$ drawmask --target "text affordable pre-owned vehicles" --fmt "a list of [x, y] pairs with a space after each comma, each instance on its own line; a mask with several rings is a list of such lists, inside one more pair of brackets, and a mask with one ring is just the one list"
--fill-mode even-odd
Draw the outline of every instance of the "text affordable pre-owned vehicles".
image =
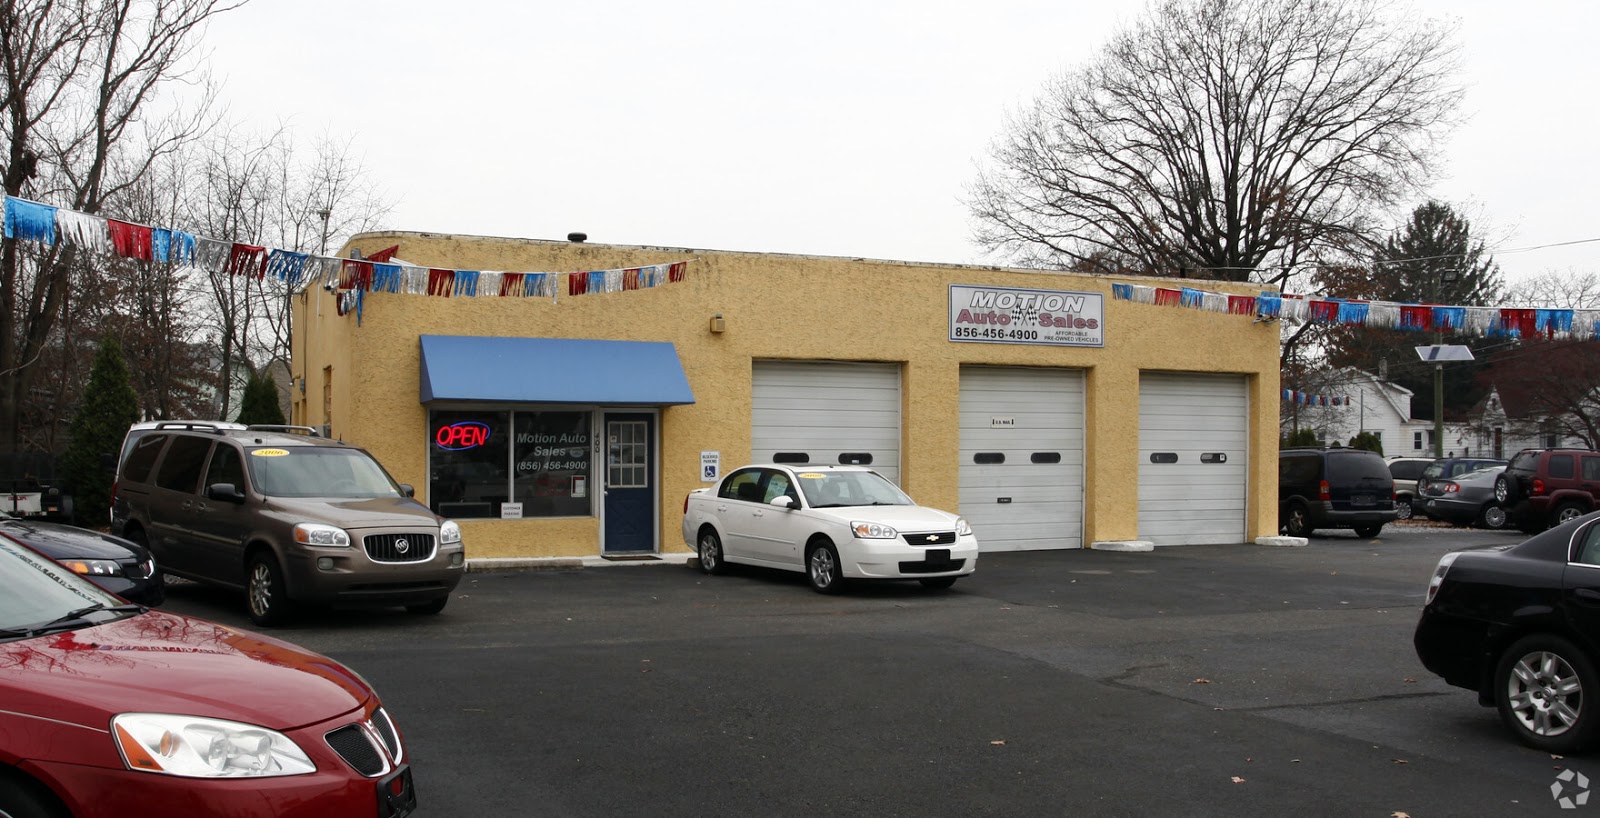
[[277, 624], [297, 605], [338, 606], [403, 606], [414, 613], [433, 614], [444, 609], [465, 568], [460, 528], [413, 499], [412, 487], [397, 484], [365, 450], [313, 434], [284, 431], [284, 427], [237, 429], [184, 423], [145, 431], [133, 441], [121, 463], [113, 490], [112, 533], [148, 547], [168, 574], [245, 590], [251, 619], [259, 625]]
[[752, 465], [730, 472], [716, 487], [694, 490], [684, 501], [683, 540], [696, 549], [702, 571], [721, 574], [727, 563], [739, 563], [805, 572], [814, 590], [836, 594], [848, 579], [914, 579], [931, 588], [946, 588], [975, 570], [979, 547], [970, 527], [958, 515], [919, 506], [890, 481], [866, 467]]
[[1568, 753], [1595, 746], [1600, 734], [1600, 604], [1600, 514], [1589, 514], [1514, 545], [1449, 553], [1440, 559], [1427, 590], [1425, 605], [1414, 635], [1414, 647], [1424, 666], [1450, 684], [1475, 691], [1481, 704], [1496, 707], [1504, 724], [1525, 744], [1553, 753]]
[[0, 731], [0, 815], [15, 818], [324, 818], [329, 815], [398, 818], [414, 810], [416, 797], [401, 734], [373, 690], [356, 673], [328, 658], [267, 637], [124, 602], [0, 533]]

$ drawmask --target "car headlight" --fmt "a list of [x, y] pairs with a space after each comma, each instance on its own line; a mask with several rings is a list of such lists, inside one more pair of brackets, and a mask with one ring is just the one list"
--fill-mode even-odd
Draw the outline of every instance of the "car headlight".
[[850, 525], [855, 537], [866, 539], [893, 539], [899, 536], [898, 532], [893, 528], [882, 524], [863, 521], [853, 521]]
[[117, 562], [110, 560], [84, 559], [67, 559], [60, 562], [68, 569], [77, 574], [89, 577], [119, 576], [123, 573]]
[[958, 518], [956, 522], [956, 532], [957, 536], [970, 536], [974, 533], [968, 522], [963, 518]]
[[350, 546], [350, 537], [345, 530], [332, 526], [320, 524], [306, 523], [299, 523], [294, 528], [294, 538], [297, 543], [317, 546], [346, 547]]
[[128, 769], [183, 777], [218, 778], [289, 776], [316, 772], [316, 765], [290, 738], [276, 731], [248, 724], [200, 717], [149, 713], [123, 713], [112, 718], [112, 732]]
[[462, 535], [459, 526], [454, 521], [446, 520], [440, 524], [440, 541], [441, 545], [459, 544], [462, 540]]

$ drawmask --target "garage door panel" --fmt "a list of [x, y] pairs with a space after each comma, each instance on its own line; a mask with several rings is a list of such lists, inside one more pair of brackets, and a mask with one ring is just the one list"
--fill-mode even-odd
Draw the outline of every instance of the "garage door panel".
[[[971, 524], [984, 551], [1078, 548], [1082, 544], [1084, 385], [1081, 371], [990, 367], [962, 367], [961, 374], [959, 433], [959, 470], [960, 512]], [[1001, 463], [976, 463], [976, 455], [1003, 455]], [[1045, 453], [1060, 459], [1053, 463], [1035, 463], [1032, 456]]]
[[[1246, 526], [1249, 402], [1244, 376], [1165, 373], [1142, 373], [1140, 385], [1139, 537], [1161, 545], [1244, 542]], [[1202, 456], [1225, 455], [1226, 462], [1202, 462]], [[1175, 457], [1177, 462], [1151, 462], [1156, 453], [1164, 459]]]
[[752, 460], [771, 461], [777, 453], [804, 453], [813, 464], [837, 464], [842, 453], [871, 455], [871, 466], [892, 481], [899, 482], [898, 464], [901, 441], [900, 370], [896, 364], [858, 364], [835, 362], [755, 361], [752, 369]]

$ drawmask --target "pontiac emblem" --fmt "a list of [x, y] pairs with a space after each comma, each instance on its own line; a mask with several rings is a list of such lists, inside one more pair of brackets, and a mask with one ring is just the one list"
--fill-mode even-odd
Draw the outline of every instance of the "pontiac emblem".
[[400, 554], [406, 554], [409, 549], [409, 543], [406, 539], [402, 538], [395, 541], [395, 549]]

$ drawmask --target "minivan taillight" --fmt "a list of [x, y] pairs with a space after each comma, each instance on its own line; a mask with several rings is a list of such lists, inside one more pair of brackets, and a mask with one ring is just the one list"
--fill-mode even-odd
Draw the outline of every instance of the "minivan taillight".
[[1329, 488], [1329, 484], [1327, 480], [1322, 480], [1319, 484], [1319, 500], [1324, 501], [1329, 501], [1331, 497]]
[[1545, 486], [1542, 480], [1536, 478], [1532, 482], [1532, 486], [1531, 495], [1538, 496], [1545, 494]]

